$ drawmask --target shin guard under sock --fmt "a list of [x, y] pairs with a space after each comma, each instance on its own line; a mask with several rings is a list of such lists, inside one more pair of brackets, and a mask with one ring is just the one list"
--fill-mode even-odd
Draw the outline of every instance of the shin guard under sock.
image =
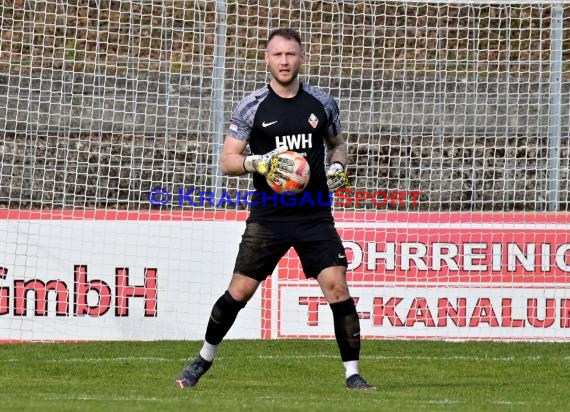
[[360, 325], [358, 316], [353, 298], [349, 298], [348, 300], [341, 302], [330, 304], [331, 309], [333, 313], [335, 334], [341, 357], [343, 362], [358, 360], [360, 351]]
[[212, 309], [206, 332], [205, 341], [212, 345], [218, 345], [223, 339], [233, 324], [240, 310], [245, 307], [246, 303], [236, 301], [227, 290], [215, 303]]

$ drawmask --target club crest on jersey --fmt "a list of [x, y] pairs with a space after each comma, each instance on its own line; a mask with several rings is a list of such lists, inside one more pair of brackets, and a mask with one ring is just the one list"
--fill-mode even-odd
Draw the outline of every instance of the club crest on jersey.
[[318, 124], [318, 119], [315, 114], [311, 113], [311, 114], [308, 121], [309, 121], [309, 124], [314, 128], [316, 128]]

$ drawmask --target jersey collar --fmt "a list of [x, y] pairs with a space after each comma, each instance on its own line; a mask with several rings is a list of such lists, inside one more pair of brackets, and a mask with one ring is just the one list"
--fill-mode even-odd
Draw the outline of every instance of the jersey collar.
[[290, 100], [294, 99], [298, 96], [300, 95], [303, 90], [303, 84], [301, 81], [299, 84], [299, 88], [295, 96], [289, 98], [283, 97], [277, 94], [273, 89], [270, 84], [269, 82], [267, 85], [269, 91], [277, 97], [284, 100]]

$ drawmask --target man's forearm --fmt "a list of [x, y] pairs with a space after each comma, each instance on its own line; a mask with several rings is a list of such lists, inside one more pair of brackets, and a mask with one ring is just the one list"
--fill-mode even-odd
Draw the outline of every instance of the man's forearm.
[[221, 164], [221, 169], [224, 174], [231, 176], [239, 176], [243, 175], [247, 173], [244, 169], [243, 163], [244, 163], [245, 156], [240, 154], [227, 154], [222, 157]]

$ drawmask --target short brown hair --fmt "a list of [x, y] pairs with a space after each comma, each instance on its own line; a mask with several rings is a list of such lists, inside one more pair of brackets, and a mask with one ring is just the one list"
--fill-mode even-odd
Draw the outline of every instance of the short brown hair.
[[302, 46], [301, 36], [300, 36], [299, 32], [293, 29], [289, 28], [281, 28], [273, 30], [268, 36], [267, 45], [274, 37], [279, 36], [289, 40], [294, 40], [300, 45], [298, 46]]

